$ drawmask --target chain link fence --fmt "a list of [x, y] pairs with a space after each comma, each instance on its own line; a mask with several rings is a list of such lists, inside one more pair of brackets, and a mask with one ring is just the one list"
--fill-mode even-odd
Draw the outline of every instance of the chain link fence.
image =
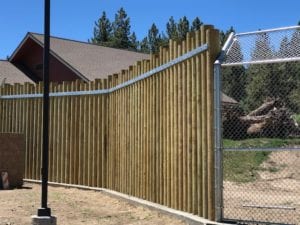
[[254, 32], [234, 35], [229, 47], [226, 52], [221, 71], [222, 87], [222, 101], [223, 169], [223, 190], [224, 218], [242, 222], [246, 224], [300, 224], [300, 28], [294, 26], [293, 28]]
[[284, 224], [299, 224], [300, 218], [299, 208], [300, 206], [300, 151], [287, 151], [283, 150], [277, 151], [264, 151], [244, 150], [242, 151], [225, 151], [224, 156], [224, 214], [225, 218], [232, 219], [236, 221], [243, 221], [243, 224], [258, 224], [263, 222], [273, 224], [273, 223]]

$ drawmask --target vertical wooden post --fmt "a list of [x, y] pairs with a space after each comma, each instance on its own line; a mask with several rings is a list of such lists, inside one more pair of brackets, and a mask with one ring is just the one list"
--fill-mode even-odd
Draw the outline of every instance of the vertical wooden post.
[[[141, 156], [139, 164], [140, 164], [141, 168], [141, 197], [146, 200], [147, 196], [148, 185], [147, 182], [147, 167], [149, 163], [149, 161], [147, 161], [147, 155], [149, 146], [147, 146], [147, 134], [148, 126], [147, 128], [148, 112], [148, 100], [147, 95], [148, 83], [148, 79], [146, 80], [142, 80], [141, 83], [141, 108], [142, 106], [141, 115], [141, 146], [140, 150]], [[142, 61], [141, 64], [141, 74], [144, 73], [145, 67], [144, 68], [145, 62], [146, 61]]]
[[[163, 134], [163, 116], [164, 110], [163, 112], [164, 106], [163, 98], [164, 100], [163, 91], [163, 76], [162, 78], [163, 73], [162, 72], [158, 74], [157, 73], [156, 84], [156, 89], [157, 94], [155, 104], [156, 102], [156, 133], [157, 141], [156, 139], [157, 146], [156, 146], [158, 157], [157, 163], [156, 166], [156, 176], [158, 180], [157, 179], [156, 187], [157, 201], [160, 205], [164, 203], [164, 162], [164, 155]], [[153, 57], [153, 68], [158, 67], [156, 66], [162, 65], [163, 61], [163, 49], [164, 48], [160, 47], [160, 51], [158, 56], [157, 57]]]
[[[29, 178], [29, 154], [28, 149], [29, 151], [28, 144], [28, 138], [29, 138], [28, 134], [29, 128], [28, 124], [29, 110], [29, 103], [28, 99], [24, 99], [24, 119], [23, 117], [24, 123], [25, 142], [25, 178]], [[24, 86], [24, 93], [26, 93], [27, 94], [29, 90], [29, 83], [25, 83]], [[4, 130], [4, 120], [2, 124], [1, 123], [2, 129], [2, 133]], [[0, 94], [5, 94], [5, 90], [4, 87], [2, 89], [2, 93]], [[4, 101], [3, 105], [5, 105], [6, 101]], [[4, 110], [3, 115], [4, 113], [3, 118], [5, 114], [5, 111]], [[6, 110], [6, 107], [5, 108]]]
[[[101, 111], [102, 103], [101, 101], [102, 95], [95, 95], [93, 101], [94, 108], [93, 111], [93, 122], [95, 125], [93, 139], [93, 186], [97, 187], [101, 187], [100, 185], [102, 177], [101, 164], [102, 150], [101, 146], [102, 136], [103, 134], [101, 129], [101, 125], [102, 109]], [[99, 90], [102, 89], [102, 80], [96, 78], [95, 83], [95, 90]]]
[[220, 50], [219, 38], [219, 34], [218, 30], [211, 29], [206, 32], [206, 37], [209, 47], [210, 45], [209, 53], [207, 56], [207, 90], [208, 94], [207, 99], [207, 111], [208, 119], [207, 117], [208, 123], [207, 129], [208, 151], [208, 190], [209, 194], [208, 199], [208, 219], [215, 220], [215, 210], [214, 189], [215, 191], [214, 183], [214, 179], [215, 175], [214, 170], [214, 136], [213, 132], [214, 124], [214, 103], [213, 105], [214, 96], [213, 83], [214, 85], [213, 79], [214, 75], [213, 74], [213, 65], [215, 61]]
[[[70, 131], [71, 123], [70, 125], [71, 114], [71, 106], [70, 102], [71, 98], [70, 96], [67, 96], [65, 100], [66, 107], [65, 112], [66, 117], [65, 118], [65, 125], [64, 123], [65, 129], [65, 172], [65, 183], [71, 183], [70, 176], [70, 154]], [[66, 82], [65, 87], [65, 91], [69, 92], [70, 90], [71, 92], [71, 84], [70, 82]]]
[[[112, 188], [112, 180], [111, 182], [112, 177], [111, 173], [112, 173], [112, 134], [112, 111], [113, 113], [112, 104], [112, 95], [110, 94], [108, 95], [107, 96], [107, 114], [106, 112], [107, 118], [107, 139], [108, 137], [107, 144], [107, 158], [108, 156], [107, 165], [107, 186], [108, 188]], [[107, 86], [108, 88], [112, 87], [112, 75], [108, 76]]]
[[[203, 216], [202, 211], [202, 203], [203, 199], [202, 192], [203, 179], [202, 174], [202, 160], [201, 148], [202, 144], [201, 140], [202, 132], [201, 128], [202, 124], [201, 117], [202, 104], [201, 99], [201, 76], [203, 75], [201, 72], [201, 56], [200, 54], [196, 56], [196, 108], [197, 112], [196, 113], [196, 121], [197, 130], [196, 134], [197, 144], [197, 150], [196, 148], [197, 156], [196, 174], [197, 180], [197, 199], [198, 203], [197, 214], [202, 217]], [[196, 46], [200, 46], [205, 43], [201, 43], [201, 32], [202, 31], [198, 30], [195, 35], [196, 42]]]
[[[75, 168], [77, 155], [76, 148], [76, 132], [78, 128], [76, 126], [76, 120], [77, 122], [78, 118], [76, 115], [78, 106], [80, 105], [76, 105], [76, 102], [77, 96], [73, 96], [75, 97], [69, 97], [69, 101], [70, 101], [69, 105], [70, 109], [69, 116], [70, 114], [69, 121], [70, 137], [69, 142], [69, 146], [68, 148], [70, 165], [69, 166], [69, 181], [71, 184], [75, 184]], [[70, 85], [70, 89], [69, 90], [73, 92], [76, 90], [76, 82], [74, 81], [69, 84]]]
[[[178, 65], [175, 65], [173, 69], [172, 79], [172, 83], [173, 89], [172, 87], [173, 95], [172, 93], [173, 99], [172, 98], [173, 118], [172, 122], [173, 126], [172, 128], [173, 132], [173, 138], [172, 142], [173, 146], [172, 149], [173, 155], [172, 159], [173, 163], [173, 180], [172, 185], [174, 188], [174, 197], [173, 195], [174, 202], [173, 207], [178, 210], [178, 178], [179, 180], [178, 173], [178, 113], [178, 101], [177, 103], [178, 95]], [[173, 50], [173, 58], [177, 58], [178, 56], [178, 43], [179, 42], [175, 41], [172, 46]]]
[[[171, 109], [170, 108], [170, 97], [171, 99], [170, 92], [170, 72], [171, 71], [167, 70], [165, 75], [166, 77], [166, 100], [165, 105], [166, 103], [166, 188], [165, 193], [167, 197], [167, 201], [166, 202], [167, 206], [171, 207], [171, 164], [170, 160], [171, 152], [171, 146], [170, 141], [171, 141], [170, 114]], [[166, 61], [169, 61], [171, 48], [166, 52]], [[170, 42], [168, 46], [171, 46]]]
[[[126, 98], [128, 99], [128, 126], [127, 131], [128, 135], [127, 146], [129, 152], [128, 155], [129, 166], [128, 187], [128, 194], [130, 195], [134, 195], [134, 184], [133, 180], [134, 172], [134, 147], [133, 128], [134, 120], [133, 116], [133, 112], [134, 106], [133, 104], [134, 100], [133, 85], [128, 86], [128, 94]], [[128, 79], [132, 79], [133, 75], [133, 66], [130, 66], [128, 72]]]
[[[187, 126], [187, 189], [187, 201], [188, 211], [192, 213], [192, 160], [192, 103], [192, 76], [191, 63], [191, 59], [187, 59], [187, 75], [186, 80], [187, 78], [187, 84], [186, 88], [187, 92], [187, 122], [186, 120]], [[191, 35], [189, 32], [186, 37], [187, 51], [191, 51], [192, 47], [191, 46]]]
[[[190, 61], [191, 61], [191, 90], [192, 88], [191, 97], [191, 142], [192, 151], [191, 158], [191, 164], [192, 168], [191, 172], [192, 176], [192, 213], [197, 214], [198, 207], [197, 204], [197, 198], [198, 200], [197, 193], [197, 173], [196, 169], [197, 155], [197, 151], [196, 153], [197, 148], [196, 129], [197, 129], [196, 118], [197, 111], [196, 106], [196, 65], [195, 67], [196, 61], [194, 56]], [[191, 48], [195, 50], [195, 33], [192, 33], [191, 42]]]
[[[57, 167], [58, 159], [57, 155], [58, 151], [58, 146], [57, 144], [59, 136], [58, 131], [59, 133], [58, 120], [58, 106], [59, 108], [58, 102], [59, 98], [53, 98], [53, 137], [52, 150], [53, 148], [52, 155], [53, 154], [52, 173], [52, 181], [54, 182], [58, 182], [57, 171]], [[53, 87], [53, 91], [56, 92], [58, 91], [58, 85], [56, 85]]]
[[[33, 179], [34, 177], [34, 172], [33, 167], [34, 163], [33, 158], [34, 151], [33, 146], [33, 141], [34, 121], [34, 107], [33, 107], [35, 99], [30, 99], [29, 102], [29, 156], [30, 162], [29, 160], [30, 172], [30, 179]], [[34, 85], [32, 84], [30, 84], [29, 89], [29, 93], [34, 93]]]
[[[36, 159], [35, 164], [36, 162], [36, 179], [41, 179], [40, 167], [41, 169], [42, 167], [42, 152], [40, 151], [43, 147], [43, 135], [42, 137], [43, 132], [43, 128], [42, 124], [43, 120], [43, 102], [42, 98], [39, 98], [35, 100], [37, 105], [37, 109], [36, 107], [37, 113], [37, 117], [36, 119], [38, 123], [36, 128], [37, 132], [37, 137], [36, 144], [37, 148], [36, 149]], [[42, 93], [43, 91], [43, 83], [37, 83], [39, 84], [35, 87], [37, 88], [36, 93]], [[46, 148], [49, 148], [49, 137], [50, 130], [48, 127], [48, 147]], [[49, 149], [48, 150], [47, 154], [49, 155]], [[48, 173], [47, 176], [49, 176], [49, 171], [46, 173]], [[49, 106], [48, 108], [48, 109], [50, 113]]]
[[[94, 97], [96, 97], [92, 95], [88, 95], [88, 105], [87, 120], [88, 128], [87, 126], [88, 131], [87, 138], [87, 164], [87, 170], [88, 180], [87, 182], [88, 186], [93, 186], [94, 182], [94, 178], [93, 173], [94, 163], [93, 159], [95, 155], [94, 154], [93, 142], [93, 138], [95, 126], [94, 115], [93, 116], [94, 106]], [[89, 82], [88, 89], [89, 90], [94, 90], [95, 88], [95, 82], [93, 81], [91, 82]]]
[[[182, 123], [183, 115], [183, 110], [182, 112], [183, 106], [183, 88], [182, 90], [183, 85], [182, 82], [184, 78], [182, 72], [182, 67], [183, 63], [181, 62], [178, 66], [178, 73], [176, 81], [177, 88], [178, 92], [177, 101], [177, 122], [178, 130], [177, 145], [178, 151], [177, 149], [178, 158], [177, 162], [178, 170], [178, 181], [176, 185], [178, 185], [178, 208], [179, 210], [183, 210], [183, 162], [182, 164], [183, 156], [183, 121]], [[182, 41], [178, 46], [178, 55], [181, 56], [182, 54]]]
[[[124, 160], [125, 164], [124, 175], [125, 179], [124, 188], [124, 193], [129, 194], [130, 186], [130, 166], [131, 162], [130, 157], [130, 128], [129, 130], [130, 122], [130, 108], [129, 104], [130, 98], [129, 100], [130, 87], [126, 87], [124, 90], [123, 99], [124, 97], [124, 103], [123, 101], [124, 106], [124, 110], [123, 133], [123, 148], [125, 149], [124, 154]], [[125, 70], [124, 73], [124, 82], [128, 81], [129, 79], [129, 70]]]
[[[203, 199], [202, 203], [203, 207], [203, 212], [202, 214], [206, 219], [208, 215], [207, 211], [208, 193], [207, 194], [208, 189], [207, 184], [208, 180], [207, 173], [207, 138], [206, 134], [207, 126], [207, 117], [206, 113], [207, 103], [207, 88], [206, 83], [207, 75], [206, 77], [207, 72], [206, 67], [207, 64], [206, 59], [206, 53], [202, 54], [201, 55], [201, 61], [203, 64], [201, 71], [202, 76], [201, 77], [201, 100], [202, 104], [201, 115], [202, 125], [201, 130], [203, 131], [201, 139], [202, 147], [202, 161], [203, 159], [202, 170], [203, 185], [202, 189], [203, 193], [202, 192]], [[206, 26], [202, 26], [201, 29], [201, 41], [202, 43], [206, 43], [206, 30], [210, 27]]]
[[[109, 108], [108, 95], [106, 94], [102, 96], [102, 109], [101, 107], [103, 117], [101, 119], [102, 139], [101, 143], [102, 153], [102, 187], [107, 188], [108, 186], [108, 177], [107, 173], [108, 169], [108, 141], [109, 143], [108, 130], [109, 120], [108, 113]], [[107, 89], [108, 87], [108, 78], [106, 79], [104, 79], [102, 87], [103, 89]]]
[[[142, 176], [141, 160], [142, 156], [141, 154], [142, 150], [142, 141], [141, 143], [142, 135], [142, 115], [143, 111], [142, 104], [142, 82], [138, 82], [140, 83], [137, 83], [137, 133], [136, 137], [137, 141], [137, 162], [136, 160], [137, 168], [137, 196], [141, 198], [142, 198], [142, 188], [141, 184]], [[137, 63], [137, 67], [136, 76], [137, 76], [141, 74], [141, 62], [139, 62]]]
[[[60, 150], [60, 171], [61, 175], [60, 178], [60, 182], [65, 183], [66, 183], [66, 173], [65, 169], [67, 164], [66, 152], [67, 148], [66, 146], [67, 134], [67, 127], [66, 125], [68, 120], [66, 112], [67, 110], [67, 97], [61, 97], [61, 121], [61, 133], [62, 131]], [[67, 91], [67, 82], [64, 81], [62, 84], [62, 91], [65, 92]]]
[[[84, 104], [85, 100], [85, 97], [83, 96], [79, 96], [79, 135], [78, 133], [79, 136], [78, 141], [79, 139], [78, 147], [79, 145], [78, 158], [78, 184], [83, 185], [84, 185], [84, 152], [85, 148], [84, 143], [84, 131], [85, 127], [84, 126], [85, 108]], [[84, 90], [84, 83], [82, 82], [80, 82], [79, 86], [79, 90]]]
[[[183, 209], [184, 211], [188, 211], [187, 200], [188, 191], [187, 180], [187, 62], [183, 62], [182, 65], [182, 81], [181, 79], [182, 85], [182, 133], [183, 153], [182, 160], [181, 162], [183, 166], [182, 170], [183, 178], [183, 195], [182, 199], [183, 203]], [[182, 49], [183, 55], [187, 50], [186, 45], [186, 41], [185, 39], [182, 43]]]
[[[81, 101], [81, 96], [76, 96], [75, 102], [76, 108], [75, 114], [76, 120], [75, 125], [76, 129], [75, 138], [76, 136], [75, 143], [75, 164], [74, 168], [75, 178], [75, 184], [80, 184], [80, 167], [81, 169], [80, 161], [81, 155], [80, 157], [81, 149], [80, 151], [81, 135], [81, 108], [82, 110]], [[75, 87], [77, 91], [81, 90], [81, 82], [80, 80], [76, 80], [75, 83]]]
[[[161, 81], [162, 83], [161, 88], [162, 102], [165, 104], [162, 104], [162, 133], [161, 140], [162, 138], [162, 169], [163, 173], [161, 175], [163, 179], [162, 182], [162, 190], [163, 188], [162, 195], [162, 203], [165, 205], [169, 204], [168, 203], [168, 185], [167, 178], [168, 180], [167, 173], [167, 166], [168, 168], [167, 161], [167, 103], [168, 105], [167, 98], [167, 73], [166, 71], [162, 71], [161, 76]], [[166, 62], [168, 53], [167, 52], [167, 48], [163, 48], [161, 57], [160, 62], [162, 64]]]
[[[37, 138], [37, 123], [38, 125], [39, 121], [37, 121], [37, 115], [38, 111], [37, 102], [39, 100], [35, 99], [32, 99], [32, 139], [32, 144], [31, 148], [32, 152], [32, 162], [31, 166], [32, 174], [32, 179], [36, 179], [37, 175], [37, 170], [36, 165], [37, 167], [37, 161], [36, 156], [38, 149], [37, 151], [37, 146], [36, 142]], [[37, 85], [35, 86], [33, 86], [33, 93], [37, 94]], [[13, 112], [13, 102], [15, 101], [10, 101], [12, 107], [11, 110]], [[12, 120], [12, 118], [10, 118], [10, 124]], [[12, 117], [13, 113], [11, 113], [11, 116]], [[11, 128], [11, 126], [9, 130], [13, 129]], [[13, 94], [14, 94], [14, 92], [10, 93]], [[12, 90], [13, 92], [13, 89]]]

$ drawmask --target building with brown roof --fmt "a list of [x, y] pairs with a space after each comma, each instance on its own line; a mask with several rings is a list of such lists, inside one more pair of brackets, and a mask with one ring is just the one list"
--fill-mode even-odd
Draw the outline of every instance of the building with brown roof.
[[[138, 61], [150, 58], [150, 55], [126, 50], [120, 49], [110, 48], [83, 42], [54, 37], [51, 37], [50, 42], [50, 73], [49, 77], [52, 82], [72, 81], [78, 79], [89, 81], [99, 78], [103, 78], [127, 68], [131, 65]], [[10, 62], [26, 74], [29, 78], [35, 82], [41, 81], [43, 68], [42, 62], [43, 56], [43, 47], [44, 35], [33, 33], [28, 33], [11, 56], [9, 60]]]

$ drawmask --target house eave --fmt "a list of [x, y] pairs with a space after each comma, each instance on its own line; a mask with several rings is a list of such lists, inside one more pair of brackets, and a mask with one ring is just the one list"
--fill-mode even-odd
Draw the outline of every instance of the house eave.
[[18, 46], [14, 51], [10, 57], [9, 57], [8, 61], [12, 63], [13, 60], [19, 51], [30, 37], [30, 33], [28, 32]]
[[[31, 34], [33, 33], [28, 32], [24, 38], [15, 50], [9, 59], [10, 62], [12, 63], [14, 59], [20, 50], [24, 45], [29, 38], [31, 39], [43, 48], [44, 48], [44, 46], [42, 42], [41, 42], [36, 38]], [[73, 67], [62, 58], [50, 48], [50, 54], [60, 62], [73, 72], [80, 78], [84, 81], [87, 82], [90, 80]], [[51, 43], [50, 44], [51, 46]]]

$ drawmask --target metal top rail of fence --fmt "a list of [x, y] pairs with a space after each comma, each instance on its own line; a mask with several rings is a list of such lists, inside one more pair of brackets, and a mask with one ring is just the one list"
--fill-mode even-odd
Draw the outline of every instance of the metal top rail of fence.
[[290, 27], [287, 27], [275, 29], [263, 30], [252, 32], [234, 34], [230, 36], [227, 42], [228, 44], [224, 49], [225, 57], [222, 66], [234, 66], [241, 65], [275, 63], [295, 61], [300, 61], [300, 26], [294, 26]]

